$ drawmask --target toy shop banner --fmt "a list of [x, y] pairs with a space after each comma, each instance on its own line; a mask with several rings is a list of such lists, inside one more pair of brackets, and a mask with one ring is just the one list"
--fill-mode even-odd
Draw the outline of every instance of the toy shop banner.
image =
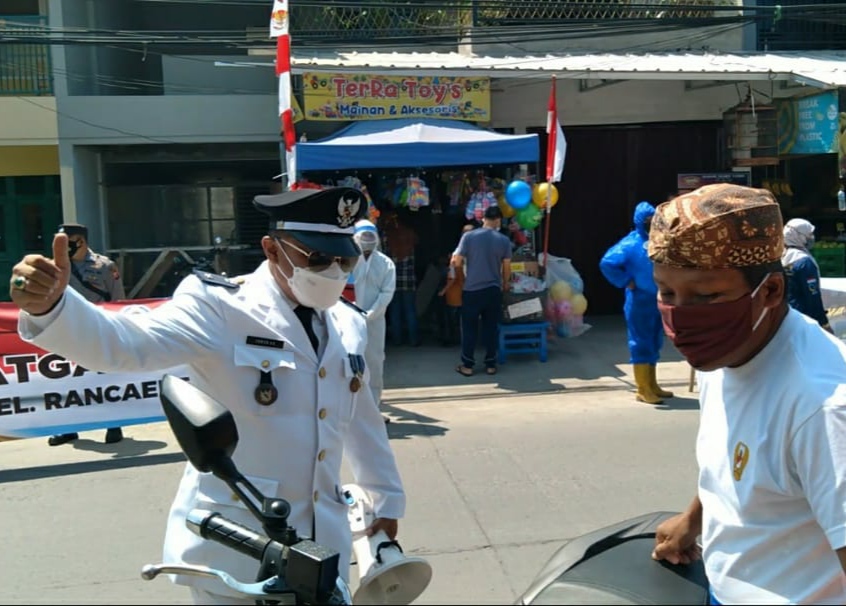
[[397, 76], [308, 72], [303, 74], [304, 98], [304, 112], [308, 120], [329, 121], [366, 120], [408, 118], [432, 118], [466, 120], [485, 122], [490, 121], [490, 79], [482, 77], [440, 77]]
[[[160, 381], [166, 372], [190, 380], [188, 369], [183, 366], [147, 373], [100, 373], [91, 371], [59, 355], [42, 350], [21, 340], [17, 333], [18, 308], [10, 303], [0, 303], [0, 410], [0, 440], [27, 438], [98, 429], [117, 425], [125, 426], [165, 421], [159, 398]], [[99, 304], [121, 313], [145, 313], [168, 299], [140, 299], [119, 303], [105, 303]], [[97, 347], [96, 334], [91, 341], [91, 347]]]

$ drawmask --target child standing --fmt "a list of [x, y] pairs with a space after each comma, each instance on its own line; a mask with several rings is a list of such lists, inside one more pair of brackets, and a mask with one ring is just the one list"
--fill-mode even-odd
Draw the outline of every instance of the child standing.
[[[444, 271], [445, 277], [442, 287], [438, 293], [443, 299], [443, 313], [441, 323], [441, 340], [443, 345], [460, 345], [460, 323], [462, 300], [462, 292], [465, 280], [465, 273], [463, 267], [456, 268], [452, 266], [451, 259], [447, 259]], [[461, 234], [474, 230], [474, 225], [470, 224], [464, 226]]]

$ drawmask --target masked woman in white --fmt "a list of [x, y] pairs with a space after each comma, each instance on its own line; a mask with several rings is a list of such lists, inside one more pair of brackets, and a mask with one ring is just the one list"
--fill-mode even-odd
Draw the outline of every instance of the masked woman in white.
[[362, 251], [362, 258], [353, 271], [354, 286], [356, 305], [366, 312], [368, 339], [365, 355], [365, 361], [370, 370], [370, 387], [377, 406], [381, 405], [385, 351], [386, 323], [386, 310], [394, 295], [396, 284], [396, 271], [394, 262], [379, 250], [379, 236], [376, 226], [368, 220], [360, 220], [355, 225], [354, 239]]

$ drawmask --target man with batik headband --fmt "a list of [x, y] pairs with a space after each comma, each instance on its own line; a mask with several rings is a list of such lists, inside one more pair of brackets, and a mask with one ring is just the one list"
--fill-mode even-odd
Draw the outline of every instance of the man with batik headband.
[[701, 533], [702, 555], [712, 591], [712, 603], [835, 603], [846, 604], [846, 384], [846, 345], [787, 304], [785, 278], [780, 259], [784, 245], [780, 208], [768, 191], [722, 184], [704, 187], [660, 205], [652, 222], [648, 251], [653, 262], [662, 319], [668, 337], [699, 374], [701, 416], [696, 448], [699, 471], [698, 494], [686, 511], [658, 527], [653, 558], [686, 564], [701, 555], [696, 540]]

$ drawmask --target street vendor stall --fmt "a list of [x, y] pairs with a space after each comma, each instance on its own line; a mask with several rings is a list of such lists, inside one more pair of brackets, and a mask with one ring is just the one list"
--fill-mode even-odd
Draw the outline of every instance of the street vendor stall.
[[[342, 184], [362, 188], [371, 202], [371, 219], [377, 222], [381, 213], [397, 211], [410, 218], [418, 233], [418, 314], [422, 315], [436, 292], [437, 275], [457, 243], [463, 226], [468, 223], [480, 224], [485, 210], [492, 205], [499, 205], [505, 217], [505, 227], [513, 245], [515, 287], [507, 300], [503, 322], [525, 321], [531, 318], [544, 319], [543, 309], [539, 307], [539, 297], [544, 296], [545, 284], [538, 276], [536, 228], [540, 225], [543, 213], [526, 198], [523, 210], [508, 203], [531, 191], [533, 180], [527, 176], [529, 166], [536, 167], [541, 154], [538, 135], [514, 135], [497, 132], [456, 120], [420, 119], [388, 119], [356, 122], [320, 141], [299, 143], [296, 147], [296, 162], [299, 178], [294, 187], [317, 187]], [[522, 192], [507, 192], [509, 186]], [[523, 303], [506, 311], [515, 303]]]
[[508, 135], [478, 127], [472, 124], [458, 121], [396, 119], [355, 122], [321, 141], [299, 143], [296, 149], [298, 170], [302, 172], [325, 170], [371, 169], [380, 168], [413, 168], [459, 166], [475, 166], [529, 163], [536, 163], [539, 158], [539, 144], [537, 135]]

